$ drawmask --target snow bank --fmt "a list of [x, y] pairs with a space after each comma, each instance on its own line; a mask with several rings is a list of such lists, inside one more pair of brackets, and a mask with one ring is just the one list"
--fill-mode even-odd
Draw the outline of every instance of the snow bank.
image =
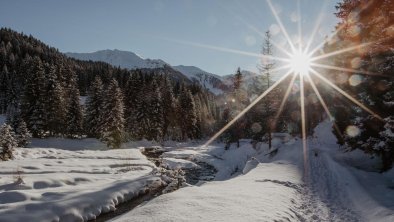
[[[117, 204], [137, 196], [149, 187], [161, 185], [161, 179], [150, 174], [155, 167], [136, 149], [96, 150], [99, 146], [89, 150], [76, 149], [76, 151], [62, 150], [66, 147], [74, 150], [79, 139], [75, 141], [63, 140], [64, 144], [55, 139], [48, 139], [47, 146], [56, 146], [60, 148], [16, 148], [15, 160], [0, 163], [0, 221], [84, 221], [94, 218], [101, 213], [113, 210]], [[32, 145], [45, 145], [45, 140], [35, 140]], [[82, 140], [91, 144], [99, 144], [99, 141]], [[21, 180], [17, 178], [18, 170]], [[82, 148], [85, 143], [81, 143]]]
[[160, 196], [113, 221], [220, 221], [296, 221], [298, 210], [295, 203], [299, 201], [299, 191], [302, 185], [301, 176], [294, 166], [286, 164], [259, 164], [255, 169], [248, 174], [224, 181], [216, 181], [208, 183], [198, 187], [187, 187], [171, 193]]

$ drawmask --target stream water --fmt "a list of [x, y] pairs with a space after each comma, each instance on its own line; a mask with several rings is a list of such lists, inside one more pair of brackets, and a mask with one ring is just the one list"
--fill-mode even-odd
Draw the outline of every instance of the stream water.
[[[164, 193], [162, 192], [166, 187], [162, 185], [161, 187], [151, 188], [147, 193], [143, 193], [132, 199], [128, 201], [121, 203], [116, 206], [116, 210], [111, 212], [103, 213], [97, 216], [95, 220], [89, 220], [92, 222], [104, 222], [119, 216], [132, 210], [136, 207], [143, 203], [151, 200], [158, 196], [162, 195]], [[217, 171], [214, 167], [204, 162], [196, 160], [191, 160], [200, 167], [196, 168], [182, 169], [184, 171], [186, 183], [194, 185], [201, 181], [209, 181], [213, 180]], [[158, 167], [160, 167], [161, 159], [161, 155], [168, 150], [158, 147], [148, 147], [141, 150], [141, 153], [145, 155], [146, 157]]]

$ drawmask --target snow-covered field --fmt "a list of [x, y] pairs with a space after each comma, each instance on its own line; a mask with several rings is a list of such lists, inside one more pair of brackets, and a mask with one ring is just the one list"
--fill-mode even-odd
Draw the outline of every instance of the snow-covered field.
[[[258, 144], [257, 149], [253, 149], [248, 140], [242, 140], [240, 149], [233, 146], [226, 152], [221, 144], [215, 144], [203, 148], [196, 143], [166, 143], [162, 164], [170, 168], [196, 168], [198, 162], [206, 162], [217, 169], [214, 181], [189, 185], [174, 192], [161, 195], [112, 220], [115, 221], [384, 221], [394, 221], [394, 170], [378, 174], [379, 158], [373, 158], [359, 151], [347, 152], [339, 148], [331, 131], [330, 122], [324, 122], [317, 127], [313, 136], [308, 139], [308, 161], [304, 162], [301, 141], [295, 138], [283, 142], [276, 138], [273, 144], [277, 152], [273, 157], [265, 144]], [[15, 161], [0, 162], [0, 221], [80, 221], [94, 218], [99, 213], [115, 209], [115, 205], [142, 192], [149, 186], [162, 184], [161, 179], [151, 173], [155, 166], [142, 155], [137, 147], [151, 147], [152, 143], [145, 141], [126, 144], [123, 149], [109, 150], [97, 140], [89, 140], [46, 139], [32, 141], [31, 148], [17, 149]], [[20, 170], [24, 184], [14, 183]]]
[[[0, 162], [0, 221], [85, 221], [93, 218], [102, 212], [107, 212], [114, 209], [117, 204], [133, 197], [144, 191], [148, 186], [158, 186], [161, 182], [160, 178], [150, 174], [154, 166], [136, 149], [125, 149], [109, 150], [105, 149], [105, 145], [96, 140], [47, 139], [33, 141], [32, 148], [20, 148], [16, 150], [16, 157], [14, 161]], [[18, 170], [24, 183], [17, 183]], [[55, 148], [37, 148], [38, 144], [41, 147], [57, 147]]]
[[[233, 147], [228, 151], [224, 151], [222, 145], [212, 146], [205, 149], [198, 149], [194, 146], [181, 148], [165, 153], [164, 157], [177, 158], [192, 158], [202, 160], [215, 166], [218, 170], [215, 181], [187, 187], [172, 193], [164, 194], [118, 218], [113, 221], [274, 221], [394, 221], [394, 209], [393, 170], [383, 174], [370, 171], [375, 169], [380, 162], [358, 151], [345, 153], [336, 143], [331, 131], [331, 126], [330, 122], [324, 122], [316, 128], [314, 136], [308, 139], [309, 152], [307, 165], [307, 174], [304, 174], [304, 165], [301, 141], [296, 139], [282, 143], [277, 140], [274, 144], [279, 153], [270, 159], [266, 145], [263, 144], [255, 151], [247, 141], [243, 141], [240, 148]], [[354, 163], [361, 163], [367, 169], [361, 169]]]

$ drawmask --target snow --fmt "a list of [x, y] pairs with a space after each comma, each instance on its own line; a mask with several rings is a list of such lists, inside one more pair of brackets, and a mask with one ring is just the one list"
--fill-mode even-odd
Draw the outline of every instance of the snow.
[[[151, 174], [155, 167], [136, 148], [129, 148], [113, 150], [102, 149], [99, 141], [87, 140], [46, 139], [48, 140], [34, 140], [30, 148], [16, 148], [15, 160], [0, 163], [0, 221], [29, 221], [33, 219], [39, 221], [85, 221], [89, 219], [93, 219], [102, 212], [107, 212], [115, 209], [115, 205], [138, 195], [149, 187], [161, 185], [161, 179]], [[45, 148], [39, 147], [47, 142], [46, 147], [53, 145], [58, 148]], [[77, 141], [81, 145], [81, 149], [77, 149], [76, 145]], [[20, 171], [21, 181], [16, 177]], [[91, 149], [82, 149], [91, 145]]]
[[199, 186], [186, 187], [175, 192], [160, 196], [149, 202], [135, 209], [129, 213], [114, 221], [225, 221], [253, 221], [296, 220], [298, 210], [295, 206], [289, 207], [298, 199], [297, 189], [302, 185], [301, 176], [293, 166], [285, 164], [262, 164], [248, 174], [224, 181], [215, 181]]
[[[160, 178], [151, 174], [156, 167], [139, 152], [139, 148], [157, 146], [167, 151], [162, 156], [162, 164], [171, 169], [201, 167], [196, 163], [205, 162], [217, 168], [214, 181], [189, 185], [174, 192], [161, 195], [112, 220], [115, 221], [304, 221], [394, 221], [394, 169], [384, 173], [378, 172], [381, 163], [379, 158], [365, 154], [359, 150], [350, 152], [337, 144], [329, 121], [324, 121], [315, 128], [314, 134], [307, 139], [308, 146], [305, 161], [301, 139], [292, 137], [283, 140], [277, 137], [273, 143], [275, 148], [269, 149], [266, 143], [258, 143], [255, 150], [249, 140], [241, 140], [239, 149], [233, 144], [228, 150], [224, 150], [224, 144], [215, 143], [205, 147], [195, 141], [187, 143], [166, 142], [164, 147], [149, 141], [138, 141], [125, 144], [123, 149], [109, 150], [99, 141], [90, 139], [74, 140], [49, 138], [44, 140], [34, 139], [29, 148], [17, 148], [15, 160], [0, 163], [0, 221], [21, 221], [33, 218], [42, 221], [80, 221], [93, 218], [101, 212], [114, 211], [116, 204], [135, 196], [151, 186], [159, 186], [162, 182]], [[18, 170], [21, 177], [18, 181]]]
[[215, 181], [191, 186], [160, 196], [145, 204], [141, 205], [128, 213], [114, 219], [114, 221], [128, 221], [132, 220], [141, 221], [388, 221], [394, 221], [394, 170], [382, 174], [375, 172], [379, 164], [379, 160], [359, 151], [349, 152], [339, 147], [333, 134], [331, 124], [328, 120], [316, 127], [313, 137], [308, 138], [307, 162], [304, 161], [302, 143], [300, 139], [294, 138], [284, 141], [277, 139], [276, 144], [277, 154], [272, 157], [266, 154], [271, 152], [265, 144], [259, 144], [258, 149], [254, 150], [248, 140], [243, 140], [240, 147], [231, 146], [229, 150], [225, 151], [222, 144], [216, 144], [206, 147], [187, 146], [179, 147], [165, 154], [166, 157], [186, 159], [191, 158], [206, 162], [214, 166], [218, 170]]

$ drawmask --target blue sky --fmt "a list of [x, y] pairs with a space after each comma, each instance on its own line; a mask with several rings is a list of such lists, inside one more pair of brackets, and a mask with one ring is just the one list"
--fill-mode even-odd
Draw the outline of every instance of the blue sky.
[[[285, 43], [282, 32], [278, 32], [278, 25], [265, 0], [113, 0], [109, 1], [95, 0], [1, 0], [0, 15], [0, 27], [9, 27], [18, 31], [30, 34], [63, 52], [91, 52], [104, 49], [116, 49], [132, 51], [146, 58], [159, 58], [173, 65], [192, 65], [197, 66], [207, 71], [221, 75], [233, 73], [239, 65], [243, 69], [255, 71], [259, 62], [258, 58], [199, 47], [192, 43], [196, 43], [256, 53], [260, 52], [263, 39], [256, 30], [260, 32], [270, 29], [274, 32], [274, 42]], [[337, 21], [334, 15], [337, 0], [299, 0], [300, 4], [303, 38], [308, 37], [311, 32], [319, 14], [322, 10], [324, 14], [322, 23], [316, 36], [316, 44], [332, 31]], [[279, 15], [290, 36], [296, 38], [297, 33], [297, 0], [272, 0], [274, 7], [279, 11]], [[275, 54], [280, 56], [278, 49]]]

